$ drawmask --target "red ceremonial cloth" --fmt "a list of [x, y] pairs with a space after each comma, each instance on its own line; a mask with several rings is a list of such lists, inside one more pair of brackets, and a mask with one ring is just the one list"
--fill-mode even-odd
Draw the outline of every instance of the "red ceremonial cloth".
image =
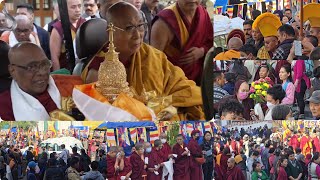
[[192, 64], [183, 65], [178, 61], [182, 56], [186, 55], [188, 50], [193, 47], [204, 48], [204, 53], [205, 55], [213, 45], [213, 26], [210, 20], [208, 13], [200, 4], [197, 8], [193, 19], [191, 23], [190, 23], [182, 12], [177, 3], [176, 4], [180, 16], [189, 34], [189, 37], [184, 45], [182, 43], [181, 34], [181, 30], [178, 23], [178, 20], [173, 10], [169, 9], [165, 9], [159, 12], [155, 18], [154, 17], [153, 23], [159, 19], [163, 20], [169, 27], [174, 34], [174, 38], [170, 45], [176, 50], [170, 54], [164, 51], [169, 59], [173, 64], [182, 68], [188, 78], [199, 82], [201, 75], [204, 60], [205, 56], [200, 59]]
[[132, 167], [132, 172], [131, 179], [134, 180], [144, 180], [144, 178], [142, 176], [147, 174], [144, 168], [144, 161], [142, 160], [140, 155], [139, 155], [135, 152], [133, 152], [130, 158], [130, 160]]
[[178, 143], [173, 146], [173, 154], [177, 154], [177, 158], [175, 158], [174, 169], [173, 179], [176, 180], [190, 180], [190, 156], [184, 155], [186, 156], [182, 156], [182, 154], [185, 150], [186, 149], [184, 148], [188, 146], [184, 143], [182, 148]]
[[191, 156], [192, 157], [190, 161], [190, 172], [193, 172], [190, 174], [190, 178], [192, 178], [192, 180], [202, 180], [202, 170], [201, 165], [198, 164], [195, 160], [195, 158], [201, 157], [203, 156], [201, 147], [199, 145], [197, 141], [193, 139], [192, 139], [189, 141], [188, 148], [190, 150]]

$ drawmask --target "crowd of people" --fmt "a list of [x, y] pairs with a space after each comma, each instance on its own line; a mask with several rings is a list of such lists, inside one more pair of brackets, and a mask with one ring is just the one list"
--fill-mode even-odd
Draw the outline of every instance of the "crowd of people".
[[[221, 52], [218, 46], [212, 54], [214, 61], [214, 73], [213, 77], [214, 91], [213, 99], [216, 118], [227, 120], [262, 120], [307, 119], [320, 119], [319, 108], [319, 79], [320, 75], [319, 58], [319, 52], [320, 32], [318, 22], [320, 18], [315, 14], [313, 10], [320, 10], [320, 4], [311, 3], [304, 6], [303, 12], [304, 14], [303, 19], [299, 19], [300, 12], [298, 11], [294, 16], [291, 9], [279, 10], [262, 13], [258, 10], [252, 11], [252, 19], [246, 19], [243, 24], [243, 30], [237, 29], [233, 30], [228, 34], [227, 41], [227, 51]], [[300, 45], [294, 45], [300, 42], [302, 45], [302, 54], [296, 52]], [[304, 26], [300, 27], [300, 22], [303, 22]], [[301, 34], [301, 28], [303, 28], [303, 33]]]
[[[149, 0], [142, 2], [137, 0], [124, 2], [120, 0], [107, 1], [89, 0], [67, 0], [67, 6], [74, 49], [78, 57], [75, 62], [71, 61], [71, 51], [68, 45], [67, 34], [63, 33], [65, 24], [59, 20], [64, 18], [59, 15], [59, 4], [54, 0], [52, 6], [57, 18], [46, 25], [44, 29], [35, 23], [34, 7], [29, 4], [19, 4], [11, 15], [16, 25], [1, 33], [0, 41], [1, 59], [1, 71], [0, 117], [5, 120], [46, 120], [51, 119], [80, 120], [90, 116], [90, 109], [78, 107], [85, 103], [76, 103], [83, 100], [84, 96], [76, 99], [72, 95], [75, 85], [84, 85], [77, 87], [81, 94], [91, 95], [89, 100], [93, 101], [97, 100], [103, 106], [107, 97], [100, 89], [117, 88], [117, 93], [107, 92], [116, 95], [123, 93], [140, 101], [133, 105], [127, 105], [132, 107], [140, 105], [139, 110], [130, 110], [121, 103], [117, 107], [129, 111], [130, 116], [121, 120], [128, 120], [134, 114], [137, 120], [146, 119], [151, 120], [151, 113], [141, 117], [134, 111], [147, 110], [140, 102], [147, 106], [146, 102], [140, 97], [149, 92], [155, 92], [158, 97], [172, 96], [172, 102], [160, 110], [155, 111], [163, 120], [176, 119], [204, 119], [204, 114], [202, 108], [201, 93], [199, 88], [203, 66], [203, 62], [208, 51], [213, 45], [213, 26], [208, 13], [200, 1], [195, 1], [192, 6], [183, 0], [175, 2], [164, 9], [159, 1]], [[111, 84], [112, 87], [103, 87], [91, 86], [91, 83], [96, 83], [102, 86], [110, 86], [105, 84], [97, 83], [99, 73], [106, 74], [110, 72], [104, 71], [99, 72], [100, 65], [105, 59], [109, 44], [113, 43], [119, 55], [119, 60], [126, 67], [118, 66], [115, 72], [121, 74], [114, 77], [113, 81], [122, 81], [121, 75], [126, 72], [124, 80], [130, 87], [130, 92], [126, 92], [126, 88], [113, 87], [118, 83]], [[107, 32], [108, 26], [113, 28], [112, 33]], [[8, 14], [0, 13], [0, 17], [8, 17]], [[8, 24], [0, 23], [0, 29]], [[96, 116], [93, 120], [106, 118]], [[113, 34], [111, 42], [107, 38]], [[101, 96], [97, 96], [97, 90]], [[41, 109], [40, 114], [37, 107]], [[24, 112], [28, 109], [28, 113]]]

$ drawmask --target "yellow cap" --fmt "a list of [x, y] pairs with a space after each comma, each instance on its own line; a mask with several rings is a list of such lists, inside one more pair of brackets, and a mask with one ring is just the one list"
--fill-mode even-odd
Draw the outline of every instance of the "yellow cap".
[[310, 26], [313, 27], [320, 27], [320, 4], [316, 3], [312, 3], [305, 5], [303, 9], [304, 10], [303, 15], [303, 22], [306, 22], [308, 19], [310, 22]]
[[279, 18], [275, 15], [271, 13], [264, 13], [262, 14], [256, 18], [252, 26], [253, 29], [257, 29], [258, 28], [263, 36], [263, 37], [276, 36], [277, 36], [277, 33], [278, 29], [282, 24]]
[[239, 59], [241, 55], [240, 52], [233, 50], [228, 50], [227, 52], [223, 52], [218, 54], [215, 58], [215, 60], [232, 60], [233, 58], [238, 59]]

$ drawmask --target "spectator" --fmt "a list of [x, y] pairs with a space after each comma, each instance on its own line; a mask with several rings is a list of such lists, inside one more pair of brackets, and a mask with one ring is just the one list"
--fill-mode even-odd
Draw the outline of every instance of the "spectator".
[[103, 180], [105, 179], [99, 171], [98, 172], [99, 167], [99, 163], [97, 161], [93, 161], [92, 163], [91, 161], [91, 170], [88, 172], [83, 176], [82, 177], [83, 180], [92, 180], [90, 179], [99, 180]]
[[90, 158], [86, 153], [84, 149], [81, 149], [80, 161], [83, 162], [79, 165], [83, 165], [82, 166], [81, 170], [85, 172], [91, 171], [90, 170], [89, 165], [91, 162]]
[[219, 115], [221, 120], [239, 120], [243, 119], [243, 115], [244, 109], [243, 105], [236, 100], [232, 99], [229, 99], [222, 103], [219, 109]]
[[[225, 81], [226, 81], [223, 87], [223, 89], [227, 91], [230, 95], [233, 95], [234, 93], [234, 88], [236, 80], [236, 75], [235, 73], [227, 72], [229, 73], [225, 73]], [[320, 72], [318, 73], [320, 74]], [[318, 76], [320, 77], [320, 75]]]
[[289, 151], [289, 153], [287, 154], [289, 158], [289, 160], [286, 170], [287, 174], [289, 179], [300, 179], [302, 178], [303, 170], [300, 163], [295, 159], [295, 155], [293, 151]]
[[313, 117], [315, 120], [319, 120], [320, 118], [320, 90], [319, 90], [312, 92], [312, 96], [306, 101], [309, 101], [310, 109], [311, 112]]
[[57, 164], [59, 162], [53, 158], [50, 158], [48, 161], [48, 167], [45, 172], [44, 176], [44, 180], [60, 180], [65, 178], [64, 176], [64, 172], [62, 168]]
[[292, 116], [292, 112], [289, 106], [285, 105], [283, 105], [279, 104], [281, 105], [276, 105], [272, 110], [272, 120], [294, 120], [294, 118]]
[[270, 88], [267, 90], [267, 94], [266, 98], [268, 110], [267, 109], [266, 115], [264, 119], [265, 120], [272, 120], [272, 110], [276, 105], [281, 104], [283, 99], [284, 99], [285, 95], [286, 95], [284, 90], [282, 89], [281, 85], [274, 85], [274, 86]]
[[289, 65], [285, 65], [281, 67], [279, 74], [280, 79], [282, 82], [282, 89], [285, 91], [286, 95], [284, 99], [282, 100], [281, 104], [288, 105], [293, 105], [294, 101], [295, 86], [294, 85], [292, 82], [291, 70], [291, 66]]
[[253, 41], [254, 42], [252, 38], [252, 28], [253, 20], [245, 20], [243, 23], [243, 28], [245, 35], [246, 40], [246, 44], [250, 44], [250, 41]]
[[254, 180], [269, 180], [269, 178], [267, 174], [266, 175], [265, 171], [263, 171], [261, 167], [263, 166], [258, 162], [254, 162], [252, 166], [252, 168], [254, 171], [252, 173], [251, 179]]
[[278, 48], [276, 50], [272, 58], [272, 59], [277, 60], [283, 60], [287, 59], [290, 53], [290, 50], [292, 46], [292, 44], [295, 39], [295, 32], [293, 28], [289, 25], [285, 24], [286, 25], [282, 25], [278, 30], [278, 37], [280, 44]]
[[225, 82], [224, 73], [221, 71], [217, 71], [213, 73], [213, 103], [215, 104], [219, 102], [222, 98], [230, 94], [222, 88], [225, 84]]
[[76, 157], [72, 157], [70, 160], [70, 166], [67, 170], [67, 174], [68, 180], [81, 180], [80, 174], [76, 169], [80, 168], [79, 167], [79, 158]]

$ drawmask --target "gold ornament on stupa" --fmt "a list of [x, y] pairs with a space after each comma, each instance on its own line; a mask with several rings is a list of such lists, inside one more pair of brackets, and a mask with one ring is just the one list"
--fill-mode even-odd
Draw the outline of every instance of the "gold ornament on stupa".
[[96, 88], [98, 92], [100, 92], [103, 96], [107, 98], [109, 102], [113, 102], [121, 92], [131, 97], [133, 97], [133, 93], [131, 91], [129, 87], [129, 83], [127, 81], [127, 75], [125, 67], [120, 61], [119, 58], [119, 53], [115, 51], [115, 47], [113, 43], [113, 32], [115, 31], [114, 27], [112, 23], [110, 23], [108, 28], [107, 30], [109, 33], [109, 44], [108, 51], [105, 55], [105, 59], [101, 64], [99, 68], [98, 75], [98, 80], [96, 84]]

